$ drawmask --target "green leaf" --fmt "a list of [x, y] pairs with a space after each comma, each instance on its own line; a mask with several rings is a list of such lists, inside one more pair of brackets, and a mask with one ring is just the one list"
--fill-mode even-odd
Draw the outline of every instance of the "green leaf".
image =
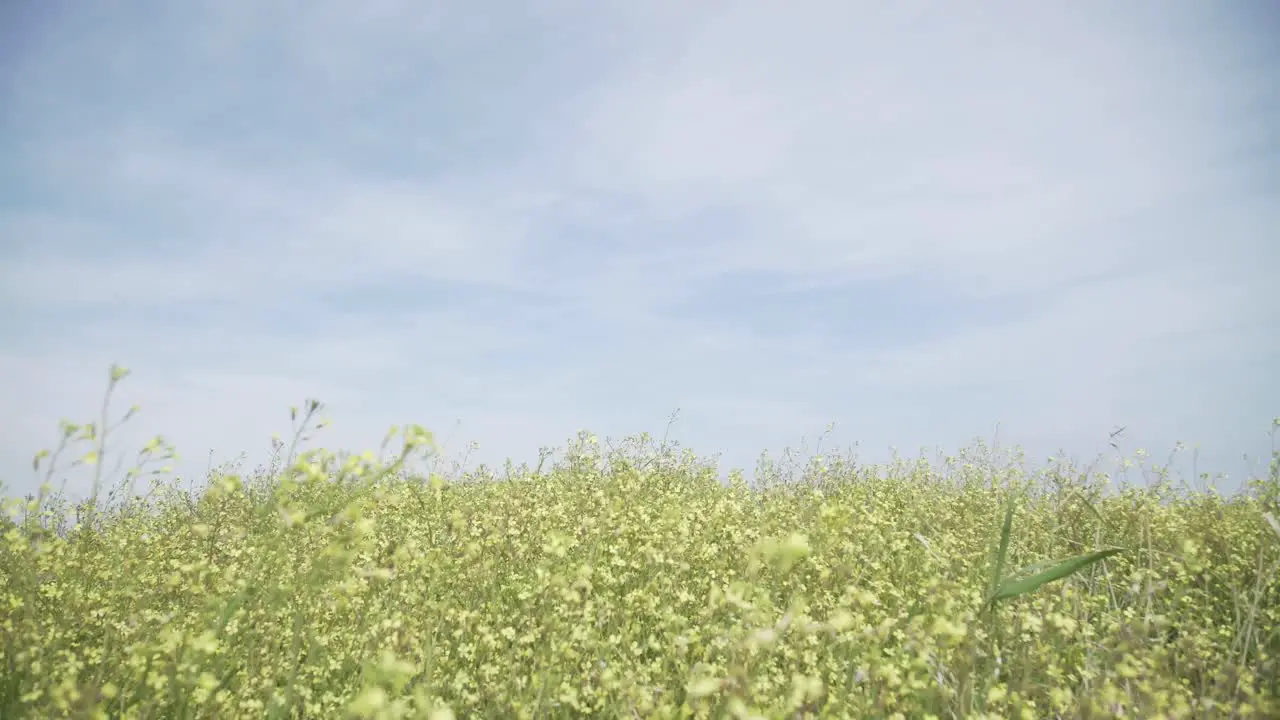
[[[996, 601], [1013, 597], [1034, 591], [1046, 584], [1066, 577], [1096, 562], [1123, 552], [1124, 548], [1111, 548], [1068, 558], [1057, 562], [1047, 569], [1026, 577], [1011, 577], [1004, 580], [988, 598], [988, 603], [993, 606]], [[1045, 565], [1045, 562], [1029, 567], [1035, 569]]]
[[1058, 560], [1048, 560], [1031, 564], [1018, 569], [1009, 574], [1005, 579], [1006, 582], [1014, 578], [1019, 578], [1031, 576], [1044, 570], [1056, 564]]
[[1006, 503], [1006, 510], [999, 545], [994, 560], [992, 576], [988, 594], [994, 594], [998, 588], [1006, 559], [1007, 552], [1011, 533], [1011, 529], [1014, 512], [1016, 495], [1011, 494]]

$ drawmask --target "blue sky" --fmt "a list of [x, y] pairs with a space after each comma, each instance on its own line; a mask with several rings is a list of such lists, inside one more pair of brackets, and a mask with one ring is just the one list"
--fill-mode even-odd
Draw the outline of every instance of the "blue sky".
[[677, 407], [673, 438], [739, 468], [835, 426], [825, 443], [876, 461], [924, 446], [954, 451], [981, 437], [1024, 447], [1035, 460], [1063, 450], [1085, 461], [1105, 451], [1111, 429], [1127, 425], [1122, 447], [1163, 457], [1180, 441], [1199, 446], [1198, 469], [1229, 472], [1228, 489], [1269, 452], [1268, 425], [1280, 411], [1280, 241], [1280, 15], [1271, 3], [1057, 2], [1022, 3], [710, 2], [294, 2], [120, 0], [100, 3], [5, 2], [0, 20], [0, 473], [13, 493], [31, 490], [30, 454], [55, 442], [58, 418], [92, 419], [112, 361], [134, 369], [117, 402], [144, 408], [119, 436], [127, 446], [162, 431], [178, 445], [194, 475], [214, 459], [266, 457], [271, 433], [288, 431], [288, 407], [312, 396], [327, 402], [335, 425], [319, 437], [329, 448], [372, 449], [391, 423], [421, 422], [451, 440], [446, 456], [479, 442], [470, 461], [528, 460], [585, 428], [614, 438], [646, 430], [660, 437]]

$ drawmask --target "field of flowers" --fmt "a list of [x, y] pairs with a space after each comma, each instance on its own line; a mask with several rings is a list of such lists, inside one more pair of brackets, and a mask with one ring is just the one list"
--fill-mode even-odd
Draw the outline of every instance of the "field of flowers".
[[[1000, 466], [978, 450], [934, 464], [916, 460], [865, 468], [847, 458], [815, 457], [787, 482], [723, 484], [715, 468], [676, 448], [642, 439], [612, 450], [584, 433], [552, 466], [451, 478], [408, 472], [412, 460], [430, 448], [430, 434], [414, 426], [394, 434], [400, 453], [385, 461], [281, 446], [278, 465], [243, 477], [225, 467], [196, 494], [162, 482], [147, 501], [81, 503], [72, 508], [57, 495], [12, 501], [0, 532], [0, 718], [257, 718], [828, 717], [873, 718], [1280, 717], [1280, 535], [1277, 470], [1238, 497], [1176, 491], [1167, 483], [1115, 491], [1101, 475], [1062, 466], [1036, 473]], [[59, 456], [101, 465], [106, 410], [100, 423], [64, 426], [65, 446], [36, 460], [51, 479]], [[159, 438], [143, 452], [143, 462], [171, 453]], [[311, 403], [299, 413], [297, 441], [319, 407]]]

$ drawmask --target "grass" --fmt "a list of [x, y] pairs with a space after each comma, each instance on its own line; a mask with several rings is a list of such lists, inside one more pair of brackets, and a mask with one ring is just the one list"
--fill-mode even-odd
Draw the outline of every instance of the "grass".
[[[1168, 483], [1107, 493], [1106, 477], [1061, 466], [1040, 473], [1003, 468], [972, 452], [932, 465], [917, 461], [865, 468], [846, 458], [816, 457], [792, 482], [722, 483], [714, 466], [643, 436], [624, 450], [608, 450], [584, 433], [550, 469], [509, 468], [501, 477], [487, 471], [452, 480], [407, 470], [431, 448], [431, 435], [417, 426], [391, 433], [402, 449], [395, 461], [299, 450], [321, 407], [309, 402], [276, 465], [245, 478], [224, 467], [196, 494], [158, 478], [146, 500], [135, 497], [132, 483], [174, 453], [160, 437], [144, 449], [113, 495], [97, 500], [110, 430], [108, 403], [94, 425], [63, 424], [63, 444], [35, 460], [51, 481], [57, 460], [81, 444], [76, 462], [96, 465], [94, 500], [72, 507], [58, 494], [13, 501], [0, 533], [0, 626], [4, 629], [0, 717], [254, 718], [647, 717], [1051, 718], [1280, 717], [1280, 461], [1245, 495], [1175, 492]], [[107, 395], [125, 375], [114, 367]]]

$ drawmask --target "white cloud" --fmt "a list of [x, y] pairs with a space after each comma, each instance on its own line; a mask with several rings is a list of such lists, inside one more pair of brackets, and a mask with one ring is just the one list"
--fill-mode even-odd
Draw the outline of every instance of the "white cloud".
[[672, 409], [683, 408], [679, 437], [736, 465], [837, 421], [836, 438], [878, 457], [887, 445], [960, 444], [1002, 422], [1002, 435], [1042, 456], [1061, 446], [1085, 456], [1102, 449], [1112, 425], [1127, 424], [1137, 440], [1160, 451], [1180, 439], [1210, 445], [1208, 458], [1237, 473], [1237, 453], [1266, 451], [1265, 425], [1278, 408], [1275, 267], [1276, 107], [1265, 39], [1227, 10], [1053, 3], [950, 7], [833, 3], [560, 3], [492, 9], [388, 1], [362, 5], [207, 3], [185, 17], [124, 6], [75, 17], [17, 17], [35, 32], [4, 78], [0, 179], [12, 200], [0, 201], [0, 293], [9, 343], [0, 355], [6, 404], [0, 470], [19, 491], [30, 488], [20, 467], [64, 415], [92, 414], [106, 365], [117, 360], [138, 370], [121, 391], [145, 406], [137, 424], [170, 434], [190, 457], [266, 450], [270, 432], [286, 430], [287, 407], [311, 394], [332, 404], [336, 445], [375, 445], [388, 424], [421, 419], [444, 433], [457, 417], [485, 461], [528, 460], [583, 426], [604, 433], [661, 432]]

